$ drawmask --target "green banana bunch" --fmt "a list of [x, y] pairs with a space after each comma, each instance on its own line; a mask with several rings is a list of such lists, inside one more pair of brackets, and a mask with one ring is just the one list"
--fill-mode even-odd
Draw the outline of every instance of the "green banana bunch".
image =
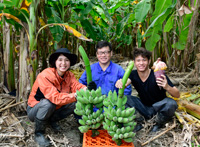
[[[85, 133], [86, 132], [90, 129], [98, 129], [101, 125], [104, 119], [104, 116], [102, 112], [103, 110], [103, 108], [98, 109], [96, 112], [93, 112], [89, 111], [89, 109], [90, 106], [88, 105], [85, 106], [86, 109], [85, 114], [82, 115], [82, 119], [79, 119], [78, 122], [83, 126], [79, 127], [79, 131], [80, 129], [81, 133]], [[91, 113], [87, 113], [88, 111]]]
[[82, 97], [78, 96], [76, 98], [78, 102], [81, 102], [83, 104], [88, 104], [89, 102], [89, 101], [86, 97]]
[[85, 110], [85, 105], [79, 102], [77, 102], [75, 106], [76, 106], [75, 111], [74, 109], [75, 114], [80, 115], [84, 115], [85, 113], [84, 108]]
[[99, 97], [95, 97], [93, 100], [93, 103], [94, 105], [100, 103], [102, 103], [105, 97], [104, 95], [103, 95]]
[[108, 107], [110, 104], [112, 108], [113, 107], [116, 106], [117, 102], [117, 94], [115, 90], [112, 94], [112, 90], [111, 92], [110, 90], [106, 99], [105, 98], [103, 102], [104, 106]]
[[98, 97], [102, 96], [101, 89], [101, 87], [99, 87], [95, 92], [97, 97]]
[[[103, 101], [106, 96], [101, 94], [101, 87], [99, 87], [96, 91], [94, 90], [90, 90], [92, 91], [87, 90], [85, 91], [81, 89], [81, 90], [76, 92], [77, 94], [77, 100], [76, 107], [74, 111], [77, 115], [82, 115], [82, 119], [79, 119], [78, 121], [82, 126], [79, 127], [79, 130], [83, 133], [87, 132], [90, 129], [98, 129], [101, 125], [104, 119], [103, 110]], [[99, 109], [95, 112], [93, 112], [93, 108], [95, 106]]]
[[112, 138], [117, 144], [120, 144], [121, 140], [123, 140], [127, 142], [133, 142], [133, 139], [135, 135], [135, 133], [133, 133], [134, 127], [135, 129], [136, 122], [134, 122], [135, 117], [135, 108], [125, 108], [125, 105], [127, 101], [127, 97], [125, 96], [123, 96], [123, 100], [121, 102], [124, 104], [120, 107], [117, 107], [117, 93], [115, 92], [111, 93], [113, 92], [110, 91], [107, 98], [105, 98], [103, 102], [104, 106], [104, 117], [103, 128], [107, 130], [109, 134]]
[[105, 96], [101, 94], [101, 87], [99, 87], [96, 91], [92, 90], [93, 91], [86, 90], [85, 92], [82, 88], [79, 92], [78, 90], [76, 91], [77, 97], [77, 101], [83, 104], [90, 104], [88, 103], [93, 104], [98, 104], [103, 103], [103, 101], [105, 97]]
[[88, 126], [80, 126], [78, 127], [81, 133], [85, 133], [91, 128]]
[[111, 120], [116, 121], [118, 121], [120, 123], [127, 123], [134, 120], [136, 116], [134, 115], [135, 111], [135, 108], [127, 108], [122, 111], [123, 107], [122, 109], [120, 108], [112, 107], [110, 104], [108, 107], [104, 107], [104, 113], [105, 117], [106, 117]]
[[96, 108], [102, 108], [103, 106], [103, 102], [102, 102], [95, 104]]

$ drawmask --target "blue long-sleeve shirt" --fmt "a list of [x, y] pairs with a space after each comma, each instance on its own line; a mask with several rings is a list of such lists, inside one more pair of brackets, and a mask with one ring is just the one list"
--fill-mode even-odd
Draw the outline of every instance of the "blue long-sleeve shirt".
[[[103, 71], [99, 64], [99, 62], [95, 63], [91, 65], [92, 79], [96, 84], [98, 89], [98, 87], [101, 87], [103, 96], [104, 95], [108, 95], [108, 94], [111, 89], [112, 93], [115, 89], [118, 94], [118, 88], [115, 87], [115, 84], [118, 79], [122, 79], [125, 72], [123, 68], [121, 66], [110, 61], [110, 64], [105, 71]], [[79, 82], [85, 85], [87, 85], [87, 78], [86, 71], [84, 71], [84, 72], [81, 77], [80, 76]], [[131, 85], [128, 85], [124, 90], [124, 95], [131, 95], [132, 90]]]

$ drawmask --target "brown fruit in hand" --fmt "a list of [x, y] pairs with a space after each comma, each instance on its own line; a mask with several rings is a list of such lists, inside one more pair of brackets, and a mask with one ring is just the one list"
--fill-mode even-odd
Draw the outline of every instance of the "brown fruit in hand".
[[[164, 78], [160, 75], [164, 75], [165, 73], [165, 71], [167, 68], [166, 64], [164, 62], [163, 63], [159, 57], [156, 62], [155, 61], [153, 65], [154, 75], [157, 81], [157, 78], [162, 78], [162, 79]], [[161, 87], [160, 88], [161, 90]]]

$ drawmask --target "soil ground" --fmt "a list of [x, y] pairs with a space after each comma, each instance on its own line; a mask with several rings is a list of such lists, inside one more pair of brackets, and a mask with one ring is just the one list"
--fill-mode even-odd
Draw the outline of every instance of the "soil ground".
[[[189, 145], [186, 140], [182, 137], [185, 134], [182, 134], [182, 129], [176, 119], [177, 118], [173, 118], [175, 119], [166, 124], [166, 126], [160, 130], [161, 131], [155, 133], [151, 133], [150, 130], [153, 124], [153, 120], [149, 120], [151, 121], [144, 123], [144, 127], [141, 131], [137, 132], [135, 137], [134, 144], [135, 147], [139, 147], [143, 144], [157, 136], [161, 134], [163, 134], [161, 136], [143, 146], [148, 147], [189, 147]], [[66, 118], [58, 123], [61, 127], [62, 129], [61, 133], [56, 133], [48, 126], [46, 129], [46, 137], [53, 141], [52, 143], [52, 147], [54, 146], [61, 147], [82, 147], [83, 139], [83, 135], [78, 129], [79, 124], [77, 122], [73, 115], [70, 115], [70, 116]], [[14, 145], [21, 147], [25, 146], [30, 147], [35, 147], [37, 146], [34, 140], [34, 123], [29, 120], [26, 115], [20, 115], [22, 116], [18, 116], [18, 118], [21, 122], [21, 124], [25, 130], [27, 136], [22, 140], [25, 140]], [[174, 121], [176, 125], [177, 126], [172, 129], [168, 131], [167, 131], [171, 126], [172, 128]], [[11, 145], [7, 144], [7, 146], [12, 146], [12, 143]], [[1, 142], [0, 145], [1, 147]]]

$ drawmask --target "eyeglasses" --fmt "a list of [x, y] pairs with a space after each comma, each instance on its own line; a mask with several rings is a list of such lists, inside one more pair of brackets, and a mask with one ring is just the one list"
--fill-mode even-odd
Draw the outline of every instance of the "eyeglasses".
[[107, 51], [101, 52], [103, 51], [98, 51], [97, 54], [99, 55], [103, 55], [103, 54], [107, 55], [112, 51]]

